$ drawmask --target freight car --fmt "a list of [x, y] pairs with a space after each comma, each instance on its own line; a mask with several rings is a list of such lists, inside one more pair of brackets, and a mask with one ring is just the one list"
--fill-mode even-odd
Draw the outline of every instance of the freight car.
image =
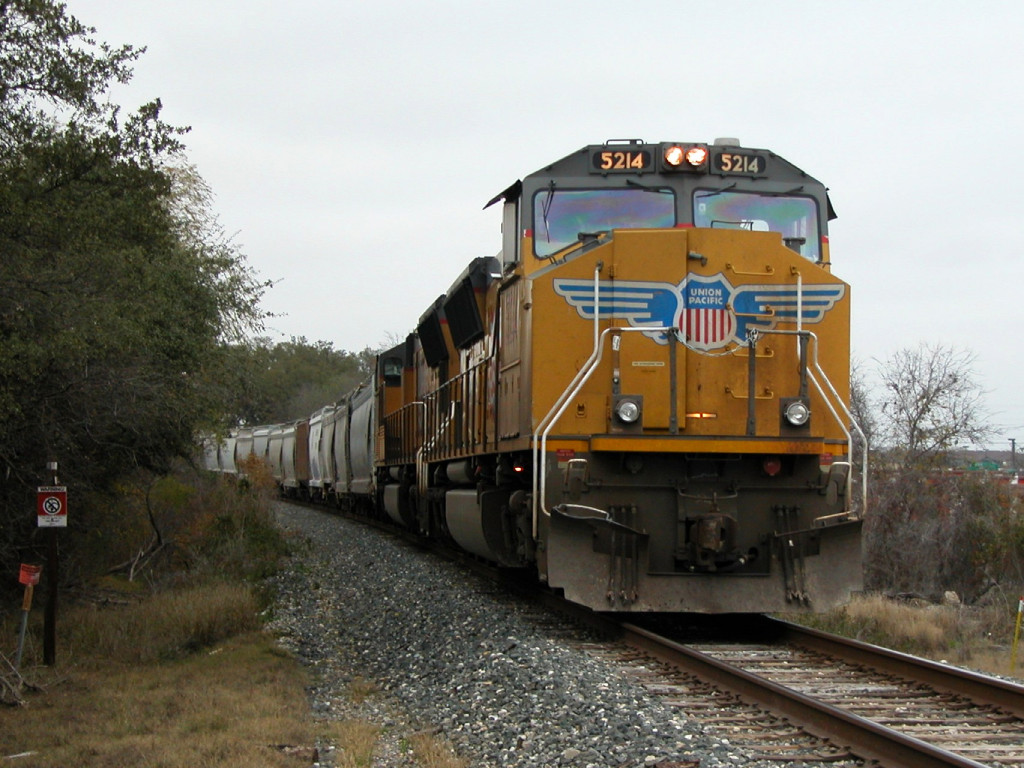
[[866, 463], [849, 409], [850, 288], [832, 273], [827, 227], [834, 214], [824, 185], [777, 155], [725, 138], [710, 144], [627, 140], [586, 147], [513, 183], [488, 203], [502, 205], [502, 248], [496, 257], [476, 258], [425, 312], [406, 341], [380, 354], [372, 381], [308, 420], [306, 454], [320, 466], [288, 488], [382, 516], [506, 567], [529, 568], [570, 600], [599, 611], [715, 613], [824, 610], [846, 601], [861, 585], [861, 519], [867, 488], [854, 469]]

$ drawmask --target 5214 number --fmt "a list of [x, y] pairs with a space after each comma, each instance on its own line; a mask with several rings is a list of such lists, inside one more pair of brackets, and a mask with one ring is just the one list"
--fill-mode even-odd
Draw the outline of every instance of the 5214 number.
[[717, 156], [716, 166], [718, 170], [724, 173], [731, 173], [756, 175], [764, 172], [765, 159], [758, 155], [754, 155], [731, 153], [722, 153]]
[[605, 171], [617, 171], [644, 170], [650, 166], [650, 154], [646, 152], [616, 151], [605, 151], [598, 154], [596, 163], [599, 169]]

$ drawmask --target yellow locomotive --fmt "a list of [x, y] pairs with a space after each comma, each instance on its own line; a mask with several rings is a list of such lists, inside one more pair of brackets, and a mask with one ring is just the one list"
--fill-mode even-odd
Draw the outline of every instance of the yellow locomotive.
[[503, 243], [499, 256], [476, 259], [426, 312], [405, 342], [380, 355], [372, 396], [345, 418], [350, 441], [357, 421], [373, 433], [358, 436], [373, 454], [372, 476], [353, 497], [336, 470], [338, 499], [365, 500], [400, 523], [506, 566], [535, 568], [539, 577], [572, 601], [600, 611], [703, 612], [819, 611], [844, 602], [861, 584], [861, 518], [852, 499], [861, 497], [861, 481], [854, 478], [849, 409], [850, 289], [831, 272], [827, 228], [833, 212], [824, 186], [779, 156], [726, 139], [710, 143], [615, 141], [584, 148], [514, 183], [489, 203], [503, 205]]

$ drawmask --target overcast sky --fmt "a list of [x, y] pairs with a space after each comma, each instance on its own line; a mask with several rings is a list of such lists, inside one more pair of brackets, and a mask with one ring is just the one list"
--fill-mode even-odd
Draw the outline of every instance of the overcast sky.
[[749, 2], [519, 0], [515, 2], [383, 0], [68, 0], [69, 12], [98, 30], [98, 40], [147, 47], [130, 87], [117, 91], [117, 100], [130, 109], [159, 96], [167, 122], [191, 126], [187, 155], [216, 194], [215, 211], [261, 278], [277, 281], [264, 306], [278, 315], [267, 328], [275, 341], [299, 335], [354, 352], [404, 336], [472, 258], [498, 252], [500, 206], [483, 211], [486, 201], [517, 179], [581, 147], [615, 137], [698, 142], [733, 135], [747, 146], [771, 149], [828, 185], [838, 216], [830, 231], [833, 271], [852, 285], [854, 353], [865, 366], [926, 342], [972, 350], [996, 433], [989, 446], [1006, 451], [1009, 437], [1024, 440], [1024, 294], [1024, 56], [1024, 3], [992, 0]]

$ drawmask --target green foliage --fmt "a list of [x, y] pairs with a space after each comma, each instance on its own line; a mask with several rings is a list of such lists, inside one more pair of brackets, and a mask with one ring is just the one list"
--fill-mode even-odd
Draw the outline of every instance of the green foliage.
[[187, 550], [189, 566], [194, 579], [215, 576], [257, 582], [274, 573], [281, 557], [289, 553], [288, 543], [274, 519], [271, 507], [270, 494], [258, 484], [236, 489], [234, 478], [218, 478], [217, 485], [206, 491], [204, 503], [193, 519], [191, 537], [181, 539]]
[[126, 82], [140, 50], [95, 43], [92, 30], [66, 14], [64, 5], [48, 0], [16, 0], [0, 3], [0, 383], [0, 555], [29, 534], [33, 492], [49, 459], [59, 460], [62, 480], [75, 489], [77, 504], [138, 467], [163, 472], [174, 457], [190, 455], [196, 429], [217, 419], [233, 373], [225, 343], [262, 329], [259, 301], [267, 285], [256, 280], [209, 212], [209, 191], [177, 153], [184, 130], [163, 124], [157, 100], [124, 119], [104, 95], [112, 81]]
[[[146, 506], [147, 489], [151, 481], [145, 473], [140, 472], [115, 484], [108, 490], [71, 494], [69, 503], [71, 519], [75, 523], [71, 537], [62, 535], [62, 573], [75, 582], [91, 581], [126, 563], [131, 563], [150, 546], [154, 538], [154, 531], [147, 517]], [[36, 536], [37, 554], [42, 557], [44, 536]], [[149, 580], [133, 574], [142, 583], [148, 584]], [[162, 517], [158, 521], [162, 526], [167, 518]], [[145, 576], [151, 576], [153, 571], [145, 571]]]
[[95, 40], [95, 29], [66, 14], [66, 6], [53, 0], [7, 0], [0, 4], [0, 160], [14, 162], [37, 147], [44, 147], [65, 132], [86, 136], [93, 149], [146, 166], [165, 154], [182, 148], [178, 137], [188, 131], [159, 121], [160, 103], [158, 99], [144, 105], [126, 119], [121, 119], [119, 107], [103, 97], [112, 82], [124, 83], [131, 79], [131, 64], [145, 51], [126, 44], [116, 48]]
[[[121, 578], [157, 591], [169, 584], [195, 584], [224, 579], [255, 582], [275, 572], [280, 557], [289, 552], [289, 543], [276, 524], [271, 507], [277, 491], [270, 477], [261, 482], [256, 468], [249, 469], [253, 482], [240, 489], [234, 479], [214, 477], [179, 462], [171, 475], [154, 477], [151, 473], [140, 470], [119, 480], [109, 491], [89, 493], [73, 511], [78, 526], [73, 536], [74, 547], [62, 547], [62, 572], [79, 584], [97, 584], [109, 578]], [[37, 551], [25, 557], [31, 562], [42, 561], [45, 553], [45, 537], [36, 537]]]
[[131, 73], [130, 64], [143, 52], [127, 45], [115, 49], [94, 40], [95, 30], [66, 15], [64, 5], [48, 0], [6, 0], [0, 7], [0, 105], [7, 130], [12, 131], [20, 127], [30, 132], [45, 117], [44, 105], [57, 106], [76, 112], [81, 118], [95, 121], [110, 117], [113, 107], [98, 102], [97, 95], [112, 81], [127, 82]]
[[334, 402], [366, 379], [372, 370], [374, 352], [369, 349], [357, 354], [335, 349], [330, 342], [322, 341], [310, 343], [303, 336], [273, 345], [268, 339], [260, 339], [249, 345], [235, 347], [232, 351], [239, 383], [233, 400], [226, 398], [226, 402], [231, 402], [232, 421], [251, 424], [277, 423], [304, 417], [327, 404]]

